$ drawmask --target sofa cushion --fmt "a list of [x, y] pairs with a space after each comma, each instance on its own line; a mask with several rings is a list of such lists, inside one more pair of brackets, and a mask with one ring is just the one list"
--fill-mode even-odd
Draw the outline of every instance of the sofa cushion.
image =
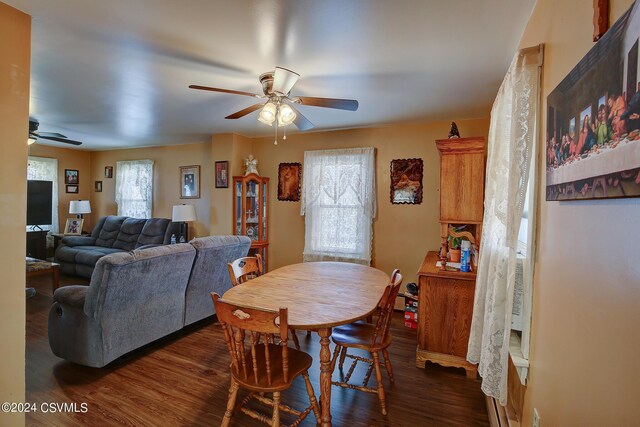
[[71, 263], [75, 262], [75, 256], [79, 250], [75, 247], [63, 246], [59, 246], [55, 253], [55, 258], [56, 262], [66, 262]]
[[147, 220], [145, 219], [127, 218], [122, 224], [116, 240], [111, 247], [121, 249], [128, 251], [136, 248], [136, 243]]
[[123, 252], [122, 250], [114, 248], [90, 247], [85, 247], [81, 250], [78, 250], [75, 256], [75, 260], [76, 264], [81, 264], [94, 266], [100, 258], [104, 256], [112, 253]]
[[108, 216], [105, 220], [102, 229], [100, 230], [98, 238], [96, 240], [96, 245], [104, 247], [112, 247], [116, 240], [121, 228], [122, 224], [128, 217]]
[[160, 245], [164, 243], [167, 228], [171, 222], [171, 220], [164, 218], [152, 218], [147, 220], [138, 237], [135, 247], [138, 248], [145, 245], [156, 244]]

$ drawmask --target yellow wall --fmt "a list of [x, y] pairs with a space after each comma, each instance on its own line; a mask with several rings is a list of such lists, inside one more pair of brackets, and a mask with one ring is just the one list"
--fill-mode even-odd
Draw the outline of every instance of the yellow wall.
[[[538, 245], [534, 284], [530, 364], [530, 377], [525, 397], [524, 426], [532, 425], [533, 407], [538, 409], [542, 426], [623, 426], [638, 425], [638, 403], [640, 399], [640, 375], [637, 368], [640, 352], [640, 258], [638, 248], [640, 233], [640, 199], [563, 202], [545, 202], [544, 197], [544, 165], [541, 161], [539, 169], [541, 189], [538, 195], [539, 208]], [[521, 47], [545, 43], [542, 112], [546, 111], [546, 97], [589, 50], [592, 46], [592, 2], [573, 0], [538, 0], [521, 42]], [[610, 23], [614, 22], [631, 4], [631, 0], [611, 0]], [[546, 129], [546, 117], [544, 113], [540, 129]]]
[[[2, 295], [0, 299], [0, 341], [2, 345], [2, 361], [0, 365], [0, 402], [24, 402], [25, 394], [25, 273], [24, 266], [26, 214], [17, 207], [26, 206], [27, 137], [28, 133], [30, 68], [30, 49], [31, 21], [29, 16], [0, 2], [0, 138], [4, 160], [0, 169], [0, 235], [4, 241], [0, 248], [0, 263]], [[18, 413], [10, 414], [0, 413], [0, 425], [24, 425], [24, 416]]]
[[[37, 157], [54, 158], [58, 159], [58, 209], [59, 231], [63, 232], [67, 218], [75, 218], [75, 215], [69, 213], [69, 204], [71, 200], [90, 200], [92, 195], [94, 186], [91, 174], [91, 153], [87, 151], [46, 146], [37, 143], [30, 146], [30, 155]], [[66, 193], [65, 182], [65, 169], [74, 169], [79, 171], [79, 179], [78, 194]], [[85, 214], [83, 229], [89, 232], [92, 230], [92, 214]]]
[[[92, 182], [100, 179], [103, 183], [103, 191], [99, 193], [92, 191], [92, 209], [96, 219], [102, 216], [118, 214], [115, 200], [116, 161], [150, 159], [154, 161], [153, 217], [159, 217], [172, 218], [172, 205], [183, 204], [191, 204], [195, 206], [197, 221], [189, 224], [189, 233], [191, 237], [206, 236], [210, 234], [210, 217], [212, 177], [211, 144], [203, 143], [181, 145], [91, 152]], [[200, 165], [201, 195], [200, 199], [180, 199], [180, 179], [179, 166]], [[104, 178], [104, 166], [114, 166], [113, 178]]]
[[[303, 162], [304, 151], [313, 150], [360, 147], [376, 147], [377, 216], [374, 222], [373, 266], [390, 274], [394, 268], [400, 268], [404, 276], [404, 283], [416, 282], [416, 273], [427, 251], [439, 248], [439, 157], [435, 143], [436, 139], [446, 138], [450, 127], [450, 121], [429, 123], [400, 125], [377, 128], [369, 128], [324, 132], [292, 134], [275, 146], [272, 137], [253, 139], [252, 153], [259, 161], [258, 170], [262, 176], [270, 177], [269, 229], [270, 233], [269, 268], [273, 269], [288, 264], [301, 262], [304, 245], [304, 217], [300, 217], [300, 202], [277, 201], [277, 176], [279, 162]], [[422, 158], [424, 163], [423, 192], [423, 202], [419, 205], [391, 205], [390, 200], [390, 160], [415, 157]], [[488, 136], [489, 119], [457, 121], [462, 136]]]

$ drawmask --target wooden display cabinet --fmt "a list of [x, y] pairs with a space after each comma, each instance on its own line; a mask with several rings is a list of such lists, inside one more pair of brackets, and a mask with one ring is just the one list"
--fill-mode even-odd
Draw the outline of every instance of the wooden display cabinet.
[[268, 271], [268, 210], [267, 206], [268, 202], [268, 188], [269, 178], [259, 176], [255, 174], [250, 174], [245, 176], [237, 176], [233, 177], [233, 234], [247, 236], [251, 239], [250, 256], [258, 253], [262, 256], [263, 262], [263, 272]]

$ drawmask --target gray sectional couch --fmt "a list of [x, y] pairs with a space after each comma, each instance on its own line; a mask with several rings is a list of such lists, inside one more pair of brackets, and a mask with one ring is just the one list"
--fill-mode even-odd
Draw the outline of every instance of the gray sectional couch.
[[78, 285], [61, 287], [55, 291], [53, 304], [50, 311], [48, 329], [50, 346], [54, 354], [71, 362], [92, 367], [102, 367], [126, 353], [178, 330], [189, 324], [216, 313], [209, 293], [214, 291], [222, 294], [232, 286], [228, 274], [226, 264], [247, 254], [250, 246], [250, 238], [242, 236], [212, 236], [193, 240], [188, 243], [141, 248], [126, 252], [108, 254], [98, 259], [89, 286]]
[[60, 269], [63, 274], [74, 275], [87, 278], [91, 278], [93, 271], [98, 260], [102, 257], [109, 254], [129, 251], [139, 248], [170, 244], [171, 234], [178, 234], [179, 225], [166, 218], [139, 219], [121, 216], [109, 216], [100, 218], [90, 236], [67, 236], [63, 238], [55, 253], [55, 261], [60, 264]]

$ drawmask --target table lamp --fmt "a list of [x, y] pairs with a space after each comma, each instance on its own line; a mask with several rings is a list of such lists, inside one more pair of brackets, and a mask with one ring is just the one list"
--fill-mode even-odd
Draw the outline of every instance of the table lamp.
[[92, 213], [91, 212], [90, 200], [70, 200], [69, 213], [72, 214], [76, 214], [78, 219], [82, 219], [84, 214]]
[[185, 242], [188, 237], [188, 231], [187, 222], [196, 220], [196, 215], [195, 206], [193, 205], [182, 204], [182, 205], [173, 205], [172, 220], [174, 222], [180, 222], [180, 235], [179, 242]]

